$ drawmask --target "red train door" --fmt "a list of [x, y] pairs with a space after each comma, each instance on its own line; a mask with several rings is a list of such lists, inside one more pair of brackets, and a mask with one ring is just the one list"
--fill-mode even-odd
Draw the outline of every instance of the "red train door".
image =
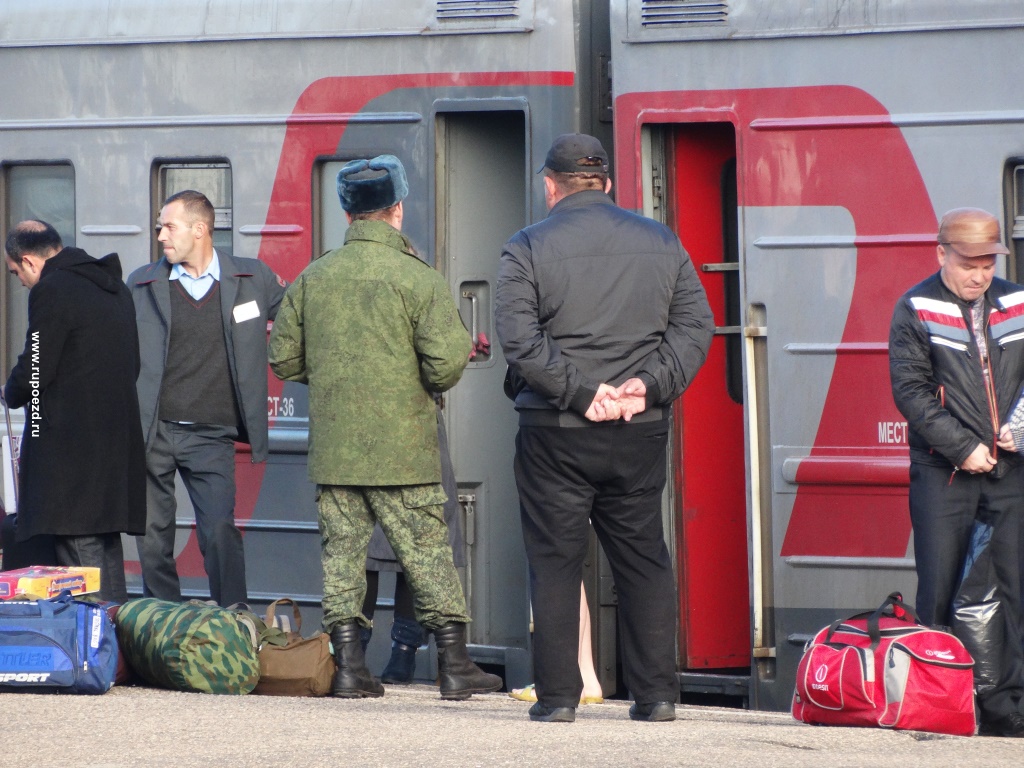
[[676, 408], [675, 483], [677, 518], [675, 527], [680, 603], [680, 658], [683, 668], [693, 671], [750, 667], [751, 651], [744, 441], [744, 418], [741, 350], [736, 188], [736, 137], [730, 123], [702, 123], [676, 126], [666, 138], [669, 202], [667, 213], [669, 223], [679, 235], [700, 276], [715, 317], [716, 333], [705, 365]]

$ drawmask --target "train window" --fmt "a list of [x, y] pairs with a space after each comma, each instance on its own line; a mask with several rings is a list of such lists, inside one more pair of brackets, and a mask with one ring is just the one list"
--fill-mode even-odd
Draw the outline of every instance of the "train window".
[[[5, 202], [4, 219], [4, 236], [19, 222], [28, 219], [36, 219], [48, 222], [57, 230], [66, 246], [76, 245], [75, 202], [75, 177], [73, 165], [65, 163], [52, 164], [12, 164], [2, 166], [3, 198]], [[27, 329], [27, 315], [28, 291], [21, 286], [20, 282], [4, 269], [3, 292], [6, 300], [3, 319], [3, 356], [7, 372], [12, 368], [23, 348]]]
[[1010, 198], [1012, 202], [1011, 218], [1009, 222], [1008, 243], [1011, 253], [1008, 268], [1009, 278], [1019, 283], [1024, 277], [1024, 163], [1018, 160], [1010, 164], [1008, 174], [1010, 181]]
[[[226, 162], [164, 162], [157, 166], [157, 200], [153, 210], [158, 210], [165, 199], [178, 192], [190, 189], [200, 191], [209, 198], [215, 209], [215, 221], [213, 237], [214, 246], [218, 252], [229, 256], [233, 254], [232, 176], [230, 165]], [[157, 260], [161, 254], [154, 238], [153, 251], [153, 261]]]
[[338, 199], [336, 179], [339, 171], [349, 160], [331, 160], [320, 163], [319, 172], [316, 176], [317, 186], [317, 203], [318, 209], [315, 215], [314, 236], [314, 248], [313, 259], [330, 250], [343, 246], [348, 223]]

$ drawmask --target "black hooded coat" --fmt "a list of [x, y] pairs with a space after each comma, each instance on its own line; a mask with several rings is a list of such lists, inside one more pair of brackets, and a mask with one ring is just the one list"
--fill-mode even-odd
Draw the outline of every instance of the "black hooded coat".
[[81, 249], [65, 248], [45, 262], [38, 282], [29, 292], [27, 342], [6, 384], [4, 393], [10, 408], [26, 406], [26, 420], [22, 439], [17, 537], [20, 542], [39, 533], [74, 536], [121, 532], [143, 534], [146, 520], [145, 457], [136, 388], [139, 365], [139, 348], [133, 299], [121, 279], [121, 265], [115, 253], [96, 260]]

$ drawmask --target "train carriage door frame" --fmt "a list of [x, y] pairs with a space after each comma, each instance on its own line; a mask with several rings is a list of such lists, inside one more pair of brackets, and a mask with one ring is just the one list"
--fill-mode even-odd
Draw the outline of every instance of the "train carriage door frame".
[[744, 396], [742, 366], [743, 342], [741, 317], [735, 127], [726, 121], [685, 124], [645, 126], [642, 136], [644, 213], [669, 225], [680, 237], [704, 285], [715, 317], [716, 333], [704, 367], [674, 409], [670, 500], [674, 518], [665, 531], [672, 536], [679, 588], [679, 657], [682, 689], [747, 695], [751, 657], [751, 609], [748, 543]]
[[[29, 219], [38, 219], [48, 222], [58, 231], [65, 246], [71, 247], [76, 245], [76, 177], [74, 165], [67, 161], [4, 163], [0, 168], [0, 200], [3, 210], [3, 226], [1, 230], [4, 240], [18, 222]], [[5, 372], [12, 369], [24, 347], [27, 328], [28, 291], [4, 268], [0, 284], [3, 288], [4, 306], [0, 324]]]
[[445, 396], [445, 418], [463, 515], [467, 566], [463, 579], [472, 621], [469, 627], [470, 652], [478, 662], [504, 665], [508, 687], [530, 683], [528, 578], [512, 464], [517, 423], [516, 413], [502, 391], [506, 365], [493, 330], [493, 301], [497, 269], [503, 243], [528, 222], [532, 189], [527, 130], [529, 119], [526, 101], [521, 99], [444, 100], [435, 103], [435, 265], [446, 274], [465, 326], [479, 344], [459, 384]]

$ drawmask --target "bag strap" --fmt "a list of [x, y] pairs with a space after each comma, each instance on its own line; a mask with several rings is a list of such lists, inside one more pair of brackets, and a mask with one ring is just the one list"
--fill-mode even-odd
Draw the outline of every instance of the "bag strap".
[[914, 608], [903, 601], [902, 593], [894, 590], [868, 618], [867, 624], [869, 637], [871, 641], [871, 650], [874, 651], [880, 643], [881, 639], [880, 619], [883, 615], [892, 617], [910, 624], [921, 624], [920, 620]]
[[292, 598], [281, 598], [269, 604], [265, 613], [265, 622], [268, 627], [272, 627], [276, 626], [276, 607], [280, 604], [290, 603], [293, 610], [294, 626], [291, 631], [295, 634], [301, 635], [301, 613], [298, 605]]
[[915, 609], [904, 601], [901, 593], [896, 591], [889, 594], [883, 603], [875, 610], [862, 612], [846, 618], [837, 620], [830, 625], [823, 643], [831, 645], [843, 645], [833, 641], [833, 637], [841, 625], [847, 622], [860, 619], [866, 619], [870, 645], [872, 652], [880, 644], [881, 638], [880, 620], [883, 615], [892, 617], [910, 623], [921, 623]]
[[[258, 651], [262, 644], [267, 628], [262, 619], [253, 612], [247, 603], [239, 602], [230, 605], [223, 609], [233, 613], [238, 621], [245, 627], [249, 634], [254, 648]], [[220, 608], [213, 600], [206, 603], [214, 608]], [[194, 600], [192, 602], [202, 602]]]

